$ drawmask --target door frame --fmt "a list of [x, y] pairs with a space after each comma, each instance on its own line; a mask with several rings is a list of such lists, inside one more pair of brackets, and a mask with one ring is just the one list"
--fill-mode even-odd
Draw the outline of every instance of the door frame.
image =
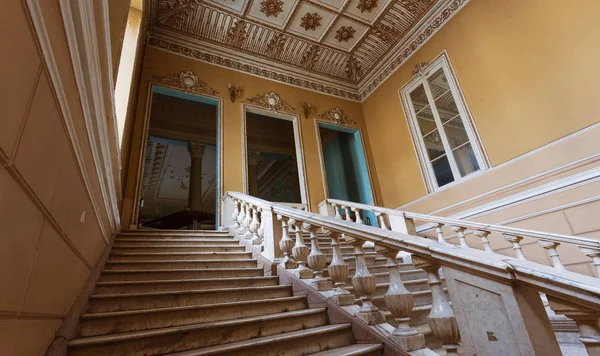
[[131, 221], [131, 227], [135, 227], [135, 229], [139, 229], [139, 217], [141, 193], [143, 177], [144, 161], [146, 155], [147, 139], [148, 141], [152, 101], [152, 95], [154, 92], [154, 88], [162, 88], [170, 91], [182, 93], [186, 96], [190, 95], [217, 101], [217, 149], [217, 187], [215, 229], [219, 229], [220, 218], [222, 217], [223, 209], [221, 202], [224, 195], [223, 186], [223, 155], [224, 151], [223, 142], [223, 97], [208, 94], [190, 93], [173, 86], [151, 80], [148, 84], [143, 120], [143, 130], [139, 148], [140, 154], [138, 158], [136, 171], [134, 197]]
[[242, 103], [242, 172], [244, 193], [249, 195], [248, 163], [247, 152], [248, 152], [247, 143], [247, 120], [246, 116], [248, 112], [282, 120], [291, 121], [293, 125], [297, 165], [300, 189], [301, 201], [308, 211], [310, 211], [310, 200], [309, 196], [303, 145], [301, 131], [301, 123], [300, 116], [292, 113], [275, 112], [250, 104]]
[[322, 179], [324, 190], [325, 200], [330, 198], [325, 165], [322, 142], [320, 134], [321, 123], [326, 128], [338, 131], [345, 132], [353, 131], [354, 134], [358, 134], [361, 143], [362, 151], [365, 161], [370, 190], [372, 205], [377, 206], [377, 203], [370, 166], [365, 145], [363, 133], [361, 128], [353, 127], [345, 125], [336, 125], [329, 122], [316, 119], [318, 120], [314, 120], [315, 129], [317, 140]]

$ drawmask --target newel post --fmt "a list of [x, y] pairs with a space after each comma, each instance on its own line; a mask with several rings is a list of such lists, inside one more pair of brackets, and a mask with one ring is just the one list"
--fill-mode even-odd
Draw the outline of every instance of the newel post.
[[415, 235], [417, 234], [415, 226], [414, 220], [406, 217], [405, 213], [401, 212], [396, 213], [390, 213], [386, 215], [388, 215], [388, 219], [390, 223], [391, 230], [411, 235]]
[[277, 220], [277, 217], [270, 206], [265, 206], [260, 208], [260, 226], [263, 250], [262, 254], [267, 258], [273, 261], [281, 257], [282, 253], [279, 246], [282, 235], [282, 231]]

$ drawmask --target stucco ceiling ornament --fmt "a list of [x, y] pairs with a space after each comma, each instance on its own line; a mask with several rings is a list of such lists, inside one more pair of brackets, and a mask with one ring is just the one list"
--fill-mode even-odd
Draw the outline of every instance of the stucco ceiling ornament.
[[289, 112], [291, 111], [295, 111], [295, 109], [289, 105], [286, 101], [282, 100], [279, 95], [274, 92], [272, 92], [265, 94], [259, 94], [251, 98], [246, 99], [249, 103], [254, 104], [261, 107], [266, 108], [270, 111], [275, 112], [285, 111]]
[[171, 26], [181, 26], [186, 18], [196, 7], [199, 3], [199, 0], [178, 0], [174, 1], [160, 0], [158, 2], [158, 23]]
[[301, 24], [299, 25], [307, 31], [310, 30], [314, 31], [317, 27], [321, 26], [321, 22], [322, 18], [317, 12], [312, 13], [308, 12], [301, 18]]
[[283, 7], [284, 3], [282, 0], [263, 0], [261, 3], [261, 7], [260, 11], [263, 13], [268, 17], [272, 16], [276, 17], [283, 11]]
[[338, 126], [347, 125], [354, 125], [358, 124], [345, 114], [340, 108], [334, 108], [325, 112], [320, 115], [320, 119], [326, 121], [331, 122]]
[[199, 93], [204, 94], [215, 95], [219, 93], [212, 88], [207, 85], [207, 83], [201, 80], [191, 71], [181, 71], [183, 72], [171, 74], [163, 77], [156, 77], [159, 83], [174, 87], [181, 89], [187, 93]]
[[340, 42], [347, 42], [354, 37], [354, 35], [356, 31], [352, 26], [341, 26], [336, 32], [335, 39], [337, 39], [339, 43]]
[[366, 11], [366, 12], [370, 12], [375, 8], [378, 6], [378, 0], [359, 0], [357, 7], [361, 12], [362, 13]]
[[419, 76], [423, 75], [429, 65], [429, 63], [423, 62], [419, 62], [414, 65], [411, 78], [417, 76]]

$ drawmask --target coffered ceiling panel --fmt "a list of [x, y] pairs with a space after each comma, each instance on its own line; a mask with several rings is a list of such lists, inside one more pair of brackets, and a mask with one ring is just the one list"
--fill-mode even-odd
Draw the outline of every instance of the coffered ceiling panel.
[[390, 72], [407, 58], [468, 0], [152, 0], [150, 36], [150, 44], [222, 65], [278, 80], [345, 97], [360, 98], [379, 84]]

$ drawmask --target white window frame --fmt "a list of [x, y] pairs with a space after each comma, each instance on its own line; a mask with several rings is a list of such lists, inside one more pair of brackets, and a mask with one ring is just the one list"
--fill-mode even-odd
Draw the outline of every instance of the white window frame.
[[[490, 167], [489, 162], [471, 115], [446, 52], [445, 51], [428, 65], [425, 69], [414, 75], [409, 82], [402, 87], [399, 92], [414, 147], [419, 160], [422, 175], [429, 193], [450, 187], [480, 174]], [[443, 69], [461, 118], [479, 167], [479, 170], [462, 177], [451, 149], [432, 95], [427, 79], [439, 69]], [[414, 107], [409, 94], [420, 85], [424, 87], [445, 152], [455, 180], [441, 187], [438, 185], [435, 173], [426, 148], [425, 143], [421, 134]]]

